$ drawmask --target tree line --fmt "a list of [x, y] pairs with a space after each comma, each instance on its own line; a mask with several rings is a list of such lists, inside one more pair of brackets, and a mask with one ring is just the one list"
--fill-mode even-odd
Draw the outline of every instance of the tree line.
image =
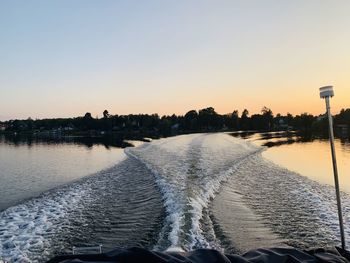
[[[138, 134], [144, 136], [158, 137], [179, 134], [198, 132], [204, 132], [248, 130], [261, 131], [294, 130], [305, 132], [327, 134], [327, 119], [325, 115], [314, 116], [310, 114], [306, 113], [294, 116], [290, 114], [283, 115], [279, 114], [274, 115], [271, 109], [267, 107], [263, 107], [260, 113], [250, 115], [249, 111], [245, 108], [240, 114], [236, 109], [232, 113], [224, 114], [218, 114], [213, 107], [210, 107], [198, 110], [190, 110], [184, 115], [170, 115], [160, 116], [157, 114], [145, 114], [111, 115], [106, 109], [103, 113], [103, 118], [94, 118], [89, 112], [82, 116], [74, 118], [34, 119], [29, 118], [25, 120], [11, 120], [0, 123], [2, 128], [3, 132], [30, 133], [53, 132], [58, 132], [66, 134], [103, 134], [107, 133]], [[335, 126], [339, 126], [346, 127], [350, 126], [350, 109], [344, 109], [334, 116], [334, 122]]]

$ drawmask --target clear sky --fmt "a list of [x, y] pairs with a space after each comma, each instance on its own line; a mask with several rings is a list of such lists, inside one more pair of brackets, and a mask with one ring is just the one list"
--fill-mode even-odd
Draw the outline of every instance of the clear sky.
[[0, 8], [0, 119], [82, 116], [86, 112], [101, 116], [104, 109], [113, 114], [139, 113], [184, 114], [189, 110], [213, 106], [219, 114], [247, 108], [251, 113], [259, 112], [264, 105], [270, 107], [274, 112], [298, 114], [302, 112], [317, 114], [324, 112], [324, 103], [318, 97], [318, 87], [325, 85], [334, 85], [335, 93], [332, 103], [334, 113], [350, 106], [350, 0], [344, 0], [208, 0], [148, 1], [120, 0], [111, 1], [69, 0], [33, 1], [1, 0]]

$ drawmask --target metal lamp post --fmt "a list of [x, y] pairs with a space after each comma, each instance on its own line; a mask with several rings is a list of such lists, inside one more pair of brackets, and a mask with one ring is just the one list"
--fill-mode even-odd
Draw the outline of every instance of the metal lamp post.
[[334, 144], [333, 122], [330, 110], [330, 102], [329, 98], [334, 96], [333, 86], [326, 86], [320, 88], [320, 97], [325, 99], [329, 125], [329, 137], [331, 149], [333, 165], [334, 179], [335, 183], [336, 197], [337, 201], [338, 213], [339, 222], [341, 238], [342, 248], [345, 249], [345, 239], [344, 230], [343, 219], [341, 202], [339, 186], [338, 173], [336, 160], [336, 156]]

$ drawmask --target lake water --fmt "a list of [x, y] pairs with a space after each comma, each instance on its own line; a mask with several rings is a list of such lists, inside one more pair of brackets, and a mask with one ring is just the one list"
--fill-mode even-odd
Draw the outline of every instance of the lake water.
[[[330, 185], [334, 185], [333, 171], [330, 144], [328, 139], [316, 139], [304, 138], [292, 133], [287, 136], [285, 132], [278, 132], [274, 133], [259, 133], [245, 134], [243, 137], [247, 140], [257, 145], [268, 145], [269, 147], [262, 155], [266, 158], [271, 160], [275, 163], [301, 174], [321, 183]], [[335, 138], [335, 145], [339, 179], [341, 190], [350, 193], [350, 140], [347, 138]]]
[[44, 141], [31, 141], [25, 140], [21, 141], [7, 140], [4, 137], [0, 138], [0, 211], [13, 205], [23, 202], [23, 200], [36, 196], [43, 192], [53, 188], [107, 168], [115, 164], [120, 159], [124, 158], [123, 149], [114, 147], [110, 147], [99, 144], [89, 143], [83, 144], [76, 141]]
[[[18, 261], [29, 259], [34, 262], [39, 262], [58, 254], [69, 253], [73, 245], [80, 246], [103, 244], [105, 250], [118, 246], [131, 246], [140, 245], [149, 249], [162, 250], [173, 248], [188, 250], [199, 248], [213, 248], [227, 252], [242, 252], [262, 246], [292, 246], [303, 248], [339, 245], [337, 212], [332, 181], [331, 169], [321, 174], [330, 161], [326, 141], [317, 141], [302, 143], [300, 138], [291, 136], [287, 141], [279, 134], [259, 135], [236, 135], [245, 139], [222, 133], [208, 134], [191, 134], [156, 140], [123, 150], [116, 148], [108, 148], [99, 144], [87, 147], [83, 144], [34, 142], [30, 144], [13, 144], [3, 141], [0, 145], [1, 160], [0, 167], [7, 170], [1, 174], [1, 187], [12, 194], [3, 195], [4, 207], [10, 206], [0, 214], [0, 254], [2, 258]], [[344, 176], [347, 165], [348, 152], [347, 143], [337, 142], [337, 146], [342, 145], [338, 157], [342, 184], [347, 184]], [[346, 225], [345, 229], [347, 240], [350, 240], [350, 195], [345, 191], [342, 195]], [[326, 151], [324, 162], [320, 160], [321, 151]], [[6, 195], [21, 197], [7, 199]], [[306, 164], [312, 164], [305, 170]], [[269, 148], [260, 145], [274, 146]]]

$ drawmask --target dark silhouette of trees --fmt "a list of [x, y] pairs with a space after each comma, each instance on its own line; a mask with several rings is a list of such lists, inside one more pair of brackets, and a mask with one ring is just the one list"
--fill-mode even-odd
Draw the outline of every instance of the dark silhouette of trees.
[[313, 124], [317, 119], [317, 117], [315, 117], [312, 115], [307, 113], [303, 113], [303, 114], [295, 116], [293, 119], [292, 124], [293, 127], [305, 133], [311, 133]]
[[83, 126], [86, 130], [90, 130], [95, 128], [96, 124], [95, 126], [96, 123], [93, 118], [91, 114], [91, 113], [88, 112], [84, 115], [83, 120]]
[[[63, 118], [34, 120], [30, 118], [23, 120], [12, 120], [1, 123], [1, 131], [5, 128], [5, 132], [30, 133], [47, 133], [89, 135], [112, 134], [118, 134], [125, 137], [132, 138], [153, 137], [168, 136], [178, 134], [194, 132], [211, 132], [220, 131], [251, 130], [262, 131], [285, 130], [293, 129], [306, 133], [313, 133], [328, 134], [327, 119], [324, 115], [316, 116], [306, 113], [295, 116], [290, 114], [284, 115], [278, 114], [274, 116], [272, 110], [267, 107], [263, 107], [260, 114], [254, 114], [250, 117], [248, 109], [244, 109], [240, 117], [237, 109], [230, 113], [222, 115], [217, 113], [213, 107], [207, 107], [198, 111], [194, 110], [188, 111], [184, 116], [178, 115], [163, 116], [161, 117], [157, 114], [145, 114], [111, 115], [106, 109], [103, 113], [103, 118], [93, 118], [91, 113], [87, 112], [84, 116], [73, 118]], [[339, 126], [343, 130], [350, 126], [350, 109], [342, 109], [339, 114], [334, 116], [334, 123], [335, 127]]]
[[273, 126], [273, 121], [274, 117], [271, 109], [270, 109], [265, 106], [264, 106], [261, 111], [263, 116], [264, 124], [264, 128], [267, 130], [271, 130], [271, 129]]
[[350, 125], [350, 109], [341, 109], [340, 113], [334, 117], [334, 123], [338, 125]]
[[187, 112], [184, 117], [184, 128], [189, 131], [198, 131], [199, 129], [199, 124], [198, 120], [199, 118], [198, 114], [196, 110], [192, 110], [188, 112]]
[[198, 114], [199, 124], [200, 129], [204, 131], [210, 131], [214, 130], [220, 126], [220, 120], [219, 116], [212, 107], [210, 107], [203, 109], [199, 110]]
[[231, 115], [232, 125], [232, 129], [237, 130], [240, 128], [239, 118], [239, 114], [238, 110], [234, 110]]
[[249, 111], [246, 109], [244, 109], [242, 113], [240, 123], [240, 127], [242, 130], [246, 130], [250, 129], [249, 116], [248, 118], [249, 114]]
[[266, 125], [265, 120], [263, 115], [259, 114], [253, 114], [250, 119], [250, 129], [257, 131], [261, 130], [262, 131], [266, 131]]
[[221, 116], [222, 122], [224, 126], [224, 129], [233, 130], [238, 130], [239, 128], [239, 120], [238, 111], [236, 110], [232, 111], [234, 112], [224, 115]]
[[87, 112], [84, 116], [85, 119], [92, 119], [92, 117], [91, 113]]
[[109, 114], [107, 110], [104, 110], [103, 113], [103, 118], [108, 118], [109, 116]]

